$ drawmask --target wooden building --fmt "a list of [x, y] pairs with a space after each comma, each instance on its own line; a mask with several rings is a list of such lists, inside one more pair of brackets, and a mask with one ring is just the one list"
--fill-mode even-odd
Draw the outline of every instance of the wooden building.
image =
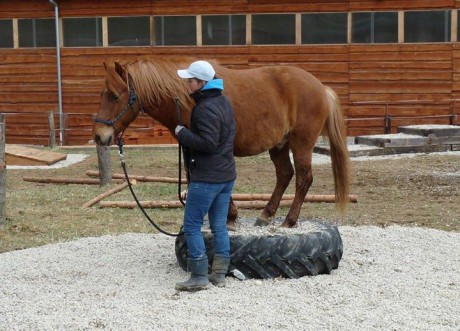
[[[145, 55], [172, 57], [190, 55], [200, 59], [216, 59], [225, 66], [240, 68], [257, 66], [286, 64], [298, 66], [313, 73], [325, 84], [333, 87], [340, 96], [347, 120], [348, 136], [395, 131], [398, 125], [421, 124], [460, 124], [460, 54], [458, 25], [460, 0], [369, 0], [365, 1], [349, 0], [240, 0], [228, 1], [134, 0], [130, 1], [106, 0], [93, 1], [85, 0], [27, 0], [17, 1], [1, 0], [0, 5], [0, 112], [6, 116], [6, 135], [8, 143], [48, 144], [48, 113], [53, 112], [59, 138], [66, 145], [86, 144], [91, 139], [92, 117], [98, 110], [104, 78], [103, 61], [132, 60]], [[140, 116], [127, 133], [127, 143], [144, 144], [176, 142], [167, 130], [147, 116]], [[58, 10], [59, 47], [56, 48], [55, 18]]]

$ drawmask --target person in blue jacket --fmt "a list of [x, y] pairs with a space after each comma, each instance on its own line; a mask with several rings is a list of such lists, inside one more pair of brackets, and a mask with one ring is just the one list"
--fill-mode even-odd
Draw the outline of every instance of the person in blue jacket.
[[[183, 228], [186, 238], [188, 249], [188, 268], [191, 273], [190, 278], [183, 282], [176, 283], [175, 290], [186, 291], [196, 291], [209, 288], [209, 282], [220, 287], [225, 286], [225, 278], [230, 262], [230, 242], [226, 224], [229, 203], [235, 180], [237, 176], [233, 151], [233, 146], [235, 134], [235, 126], [232, 106], [227, 98], [223, 94], [223, 80], [216, 77], [214, 69], [211, 64], [205, 61], [195, 61], [186, 69], [177, 71], [178, 76], [188, 80], [188, 84], [196, 104], [192, 110], [190, 129], [179, 124], [174, 131], [178, 140], [189, 152], [189, 171], [190, 181], [186, 199]], [[215, 253], [213, 258], [212, 271], [208, 278], [208, 258], [201, 230], [206, 213], [208, 217], [213, 236]]]

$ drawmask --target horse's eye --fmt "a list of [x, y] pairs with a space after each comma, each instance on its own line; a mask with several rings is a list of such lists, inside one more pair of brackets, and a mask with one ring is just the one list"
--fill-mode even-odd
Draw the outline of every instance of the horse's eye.
[[119, 101], [119, 97], [118, 96], [114, 94], [110, 94], [110, 100], [113, 102], [117, 102]]

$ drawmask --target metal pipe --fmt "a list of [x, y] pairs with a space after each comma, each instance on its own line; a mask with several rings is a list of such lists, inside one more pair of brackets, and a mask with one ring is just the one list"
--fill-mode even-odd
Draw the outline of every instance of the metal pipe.
[[56, 41], [57, 67], [58, 85], [58, 97], [59, 119], [59, 137], [60, 145], [63, 146], [63, 134], [64, 128], [62, 100], [62, 90], [61, 71], [60, 48], [60, 44], [59, 21], [59, 8], [57, 3], [52, 0], [48, 1], [54, 6], [55, 10], [55, 19]]

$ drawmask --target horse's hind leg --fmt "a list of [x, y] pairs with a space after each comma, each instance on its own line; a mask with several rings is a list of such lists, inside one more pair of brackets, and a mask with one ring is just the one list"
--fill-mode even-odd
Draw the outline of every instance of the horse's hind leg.
[[293, 227], [296, 225], [299, 214], [306, 195], [313, 181], [313, 177], [311, 164], [313, 147], [303, 146], [301, 145], [297, 146], [293, 145], [292, 148], [294, 161], [294, 165], [296, 174], [295, 195], [289, 211], [282, 225], [284, 227]]
[[271, 222], [271, 218], [276, 214], [281, 199], [293, 176], [294, 172], [290, 159], [289, 152], [289, 144], [285, 143], [283, 147], [279, 149], [276, 147], [269, 150], [269, 153], [276, 170], [276, 184], [272, 194], [260, 217], [258, 217], [255, 223], [256, 226], [263, 226], [267, 225]]
[[235, 227], [236, 225], [238, 215], [238, 211], [236, 206], [232, 198], [230, 198], [229, 207], [227, 217], [227, 227], [230, 229]]

